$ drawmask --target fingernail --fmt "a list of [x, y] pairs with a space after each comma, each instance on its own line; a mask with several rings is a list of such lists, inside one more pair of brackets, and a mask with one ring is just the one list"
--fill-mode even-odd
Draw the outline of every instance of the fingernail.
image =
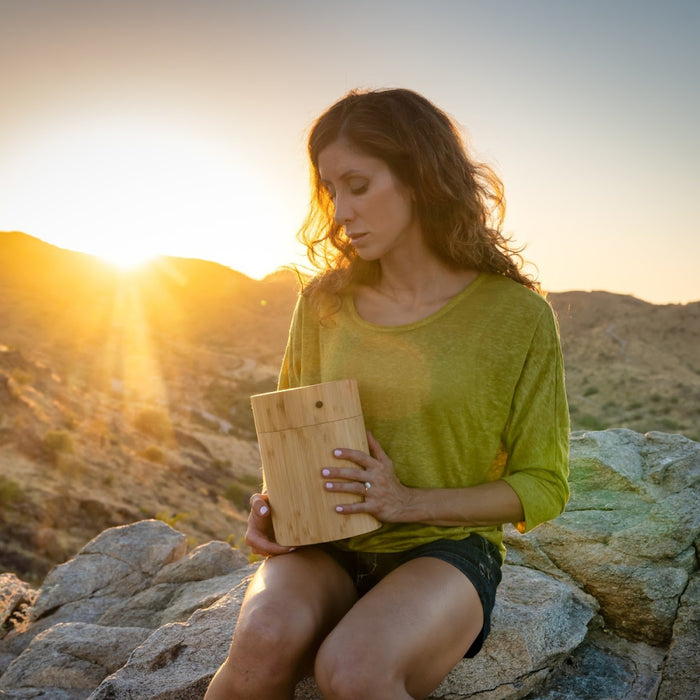
[[326, 477], [330, 476], [330, 470], [328, 469], [324, 469], [322, 470], [322, 474], [325, 478]]
[[333, 488], [333, 484], [331, 482], [327, 482], [325, 485], [326, 489], [331, 489]]
[[342, 450], [338, 449], [335, 449], [333, 453], [334, 455], [334, 456], [338, 457], [342, 455]]
[[260, 515], [265, 515], [269, 512], [269, 508], [267, 506], [263, 505], [260, 509], [259, 511]]
[[341, 506], [336, 506], [335, 510], [337, 511], [335, 512], [342, 513], [343, 511], [343, 507]]

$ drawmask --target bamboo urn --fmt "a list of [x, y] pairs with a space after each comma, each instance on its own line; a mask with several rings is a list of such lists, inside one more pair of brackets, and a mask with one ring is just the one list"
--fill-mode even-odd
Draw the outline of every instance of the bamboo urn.
[[367, 513], [345, 514], [335, 512], [336, 505], [360, 502], [364, 497], [355, 494], [327, 491], [320, 471], [327, 466], [357, 466], [351, 462], [333, 457], [333, 449], [340, 447], [369, 451], [357, 384], [353, 378], [250, 396], [260, 451], [265, 484], [269, 498], [276, 541], [283, 546], [297, 546], [342, 539], [371, 531], [380, 527], [380, 522]]

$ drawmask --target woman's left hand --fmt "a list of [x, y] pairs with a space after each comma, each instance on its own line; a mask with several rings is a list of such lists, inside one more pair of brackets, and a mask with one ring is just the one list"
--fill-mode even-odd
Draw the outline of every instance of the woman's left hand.
[[373, 435], [368, 430], [367, 435], [370, 454], [358, 450], [346, 449], [336, 449], [333, 454], [337, 458], [353, 462], [358, 466], [352, 467], [327, 467], [322, 470], [326, 490], [364, 495], [364, 501], [337, 506], [338, 512], [348, 514], [365, 512], [371, 514], [382, 522], [400, 522], [406, 520], [412, 490], [401, 483], [395, 474], [392, 462]]

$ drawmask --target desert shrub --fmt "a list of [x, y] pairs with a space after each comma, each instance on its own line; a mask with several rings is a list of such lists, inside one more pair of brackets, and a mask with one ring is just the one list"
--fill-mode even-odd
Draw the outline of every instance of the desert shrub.
[[57, 472], [61, 474], [65, 477], [71, 480], [76, 480], [83, 477], [87, 473], [88, 469], [86, 464], [71, 454], [65, 454], [59, 453], [54, 456], [54, 462]]
[[597, 387], [593, 386], [588, 386], [583, 393], [583, 395], [587, 397], [598, 393], [599, 389]]
[[31, 384], [34, 380], [33, 375], [29, 372], [23, 369], [19, 368], [14, 368], [11, 372], [11, 377], [13, 381], [20, 385], [24, 385]]
[[583, 414], [577, 417], [576, 422], [579, 429], [588, 430], [604, 430], [607, 426], [598, 418], [590, 414]]
[[49, 453], [54, 458], [61, 454], [72, 454], [74, 451], [74, 441], [72, 436], [67, 430], [50, 430], [45, 433], [42, 441], [45, 448]]
[[0, 475], [0, 506], [9, 506], [17, 503], [21, 498], [23, 493], [20, 485], [15, 481]]
[[155, 445], [150, 445], [143, 449], [140, 453], [141, 456], [150, 461], [156, 463], [163, 463], [165, 460], [165, 454], [163, 450], [159, 447]]
[[77, 417], [74, 413], [70, 412], [66, 412], [62, 418], [62, 423], [63, 427], [69, 430], [77, 428], [79, 422]]
[[247, 510], [250, 498], [255, 492], [256, 489], [239, 481], [236, 481], [232, 483], [225, 489], [223, 494], [226, 499], [230, 501], [240, 510]]
[[134, 418], [133, 424], [139, 431], [159, 440], [166, 440], [172, 433], [172, 427], [169, 417], [166, 412], [160, 409], [152, 408], [146, 408], [139, 411]]
[[23, 591], [19, 600], [14, 600], [10, 591], [6, 591], [0, 590], [0, 610], [11, 613], [0, 627], [0, 640], [10, 631], [14, 630], [19, 633], [24, 633], [27, 629], [31, 620], [31, 608], [35, 602], [38, 595], [38, 591], [28, 588]]
[[213, 413], [220, 415], [228, 415], [238, 398], [233, 386], [229, 383], [225, 383], [217, 379], [211, 382], [205, 390], [204, 395], [208, 406]]
[[656, 402], [660, 402], [663, 398], [661, 394], [657, 393], [653, 393], [650, 397], [651, 401]]
[[155, 519], [161, 521], [174, 528], [177, 523], [181, 520], [187, 519], [190, 516], [186, 513], [177, 513], [170, 515], [166, 512], [162, 511], [158, 511], [154, 516]]

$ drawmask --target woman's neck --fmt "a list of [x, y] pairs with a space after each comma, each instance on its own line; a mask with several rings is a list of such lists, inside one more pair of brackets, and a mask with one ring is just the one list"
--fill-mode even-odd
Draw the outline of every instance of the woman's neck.
[[382, 326], [396, 326], [416, 322], [433, 314], [461, 292], [477, 278], [478, 272], [474, 270], [460, 270], [447, 267], [443, 264], [428, 263], [424, 262], [409, 273], [403, 268], [381, 265], [379, 278], [373, 284], [357, 286], [353, 294], [356, 312], [365, 320]]
[[429, 254], [416, 265], [393, 265], [385, 261], [380, 261], [380, 273], [376, 282], [371, 286], [375, 292], [403, 306], [416, 305], [432, 305], [451, 298], [463, 290], [479, 274], [474, 270], [452, 268]]

